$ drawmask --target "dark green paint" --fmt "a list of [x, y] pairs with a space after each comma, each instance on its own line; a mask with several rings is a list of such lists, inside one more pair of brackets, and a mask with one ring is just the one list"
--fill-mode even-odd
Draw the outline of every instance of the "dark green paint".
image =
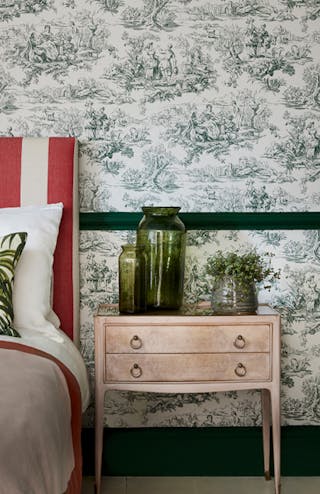
[[[103, 475], [120, 476], [263, 476], [262, 431], [260, 427], [214, 427], [210, 428], [108, 428], [104, 430]], [[282, 427], [281, 436], [282, 442], [281, 466], [282, 476], [320, 476], [319, 452], [320, 436], [320, 427], [315, 426]], [[84, 462], [84, 475], [94, 475], [94, 429], [83, 429], [82, 438]]]
[[[320, 229], [320, 212], [310, 212], [242, 213], [179, 213], [179, 216], [185, 225], [187, 230], [255, 230], [274, 229], [278, 230], [283, 229], [295, 230], [302, 229]], [[114, 231], [125, 230], [135, 230], [142, 218], [142, 213], [110, 212], [97, 212], [93, 213], [80, 213], [80, 230], [110, 230]]]

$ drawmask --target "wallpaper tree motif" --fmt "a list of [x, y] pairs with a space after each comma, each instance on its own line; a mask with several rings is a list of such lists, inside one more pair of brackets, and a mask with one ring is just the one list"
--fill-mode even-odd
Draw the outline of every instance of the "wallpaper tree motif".
[[[77, 136], [80, 144], [80, 202], [82, 211], [139, 211], [142, 205], [180, 205], [183, 211], [320, 211], [320, 8], [317, 0], [0, 0], [0, 135], [18, 136]], [[246, 237], [246, 244], [272, 248], [283, 273], [278, 290], [271, 293], [269, 301], [281, 310], [283, 317], [283, 419], [285, 423], [319, 423], [319, 334], [320, 300], [319, 231], [301, 232], [258, 232]], [[107, 422], [112, 425], [221, 425], [254, 423], [259, 419], [257, 395], [244, 394], [235, 401], [233, 393], [222, 397], [205, 395], [197, 396], [151, 397], [114, 393], [107, 406]], [[117, 301], [117, 258], [122, 243], [134, 238], [134, 232], [81, 232], [81, 259], [82, 347], [91, 376], [93, 367], [92, 315], [99, 301]], [[186, 298], [208, 296], [208, 286], [200, 267], [207, 256], [221, 245], [232, 248], [239, 233], [189, 232]], [[89, 424], [92, 420], [92, 407], [86, 416]]]
[[[280, 311], [282, 318], [282, 366], [281, 371], [282, 423], [288, 425], [307, 424], [320, 425], [319, 365], [320, 345], [320, 278], [319, 231], [271, 231], [188, 231], [185, 285], [185, 302], [191, 305], [203, 300], [211, 300], [211, 279], [205, 272], [205, 264], [208, 257], [218, 250], [246, 251], [249, 247], [255, 247], [259, 253], [269, 252], [273, 254], [272, 265], [281, 269], [280, 280], [273, 283], [270, 292], [260, 287], [259, 302], [269, 303]], [[108, 426], [123, 427], [156, 426], [254, 425], [261, 424], [260, 393], [250, 392], [189, 395], [185, 394], [171, 395], [132, 393], [108, 393], [106, 404]], [[98, 303], [116, 303], [118, 298], [117, 263], [121, 245], [134, 240], [135, 232], [81, 232], [81, 251], [82, 277], [81, 281], [82, 329], [82, 342], [90, 373], [93, 379], [93, 344], [92, 315]], [[89, 413], [92, 419], [92, 408]]]

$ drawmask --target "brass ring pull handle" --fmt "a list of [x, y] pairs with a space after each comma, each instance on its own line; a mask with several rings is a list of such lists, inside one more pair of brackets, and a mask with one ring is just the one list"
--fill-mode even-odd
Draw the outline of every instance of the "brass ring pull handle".
[[139, 366], [136, 362], [130, 370], [130, 374], [131, 372], [132, 377], [137, 378], [141, 377], [142, 374], [142, 370], [140, 366]]
[[238, 363], [234, 371], [237, 376], [239, 377], [243, 377], [245, 376], [247, 372], [246, 368], [242, 363]]
[[246, 342], [243, 336], [241, 335], [242, 334], [238, 335], [234, 341], [234, 346], [239, 349], [243, 349], [245, 347], [246, 343]]
[[130, 346], [134, 349], [140, 349], [142, 346], [142, 340], [138, 337], [140, 336], [134, 335], [130, 341]]

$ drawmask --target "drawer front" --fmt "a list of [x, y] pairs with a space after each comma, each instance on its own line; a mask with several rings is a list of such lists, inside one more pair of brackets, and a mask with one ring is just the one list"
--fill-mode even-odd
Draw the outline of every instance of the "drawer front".
[[137, 326], [105, 325], [106, 353], [185, 353], [252, 352], [270, 352], [271, 326], [261, 324], [252, 326], [236, 325], [232, 326], [202, 325], [193, 326], [181, 325], [145, 325]]
[[270, 362], [269, 354], [264, 353], [239, 355], [234, 353], [227, 354], [203, 354], [199, 355], [191, 354], [148, 355], [110, 354], [106, 355], [105, 376], [105, 382], [131, 382], [135, 381], [146, 382], [182, 382], [205, 381], [266, 381], [271, 379]]

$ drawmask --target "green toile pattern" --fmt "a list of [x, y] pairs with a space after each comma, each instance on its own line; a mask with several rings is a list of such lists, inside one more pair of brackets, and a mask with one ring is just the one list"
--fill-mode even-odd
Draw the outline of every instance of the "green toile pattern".
[[[273, 254], [272, 267], [281, 270], [280, 279], [273, 282], [269, 291], [259, 286], [259, 302], [268, 303], [279, 311], [282, 317], [282, 362], [281, 381], [282, 425], [320, 425], [320, 399], [318, 395], [320, 342], [320, 231], [308, 230], [244, 231], [188, 231], [187, 236], [185, 287], [184, 302], [192, 307], [200, 301], [210, 300], [212, 281], [205, 268], [206, 260], [220, 250], [246, 251], [250, 247], [254, 247], [262, 254], [267, 251]], [[193, 395], [183, 394], [169, 396], [137, 393], [108, 393], [109, 398], [106, 402], [106, 424], [115, 427], [165, 426], [230, 426], [235, 425], [250, 426], [262, 423], [259, 392], [217, 393]], [[81, 252], [82, 278], [81, 283], [82, 345], [92, 382], [94, 377], [94, 344], [92, 318], [98, 303], [115, 303], [118, 299], [118, 285], [117, 262], [122, 244], [134, 241], [134, 232], [81, 232]], [[88, 416], [89, 424], [94, 414], [91, 407]]]
[[219, 0], [212, 2], [200, 0], [39, 0], [14, 2], [7, 0], [0, 4], [0, 47], [1, 61], [0, 134], [29, 136], [70, 135], [79, 138], [81, 154], [81, 211], [136, 211], [143, 205], [178, 204], [186, 211], [274, 211], [319, 210], [320, 103], [319, 10], [317, 0]]
[[[33, 0], [0, 1], [0, 136], [76, 136], [80, 145], [80, 211], [139, 211], [143, 205], [177, 205], [184, 212], [271, 212], [320, 211], [320, 13], [319, 0]], [[320, 340], [319, 329], [319, 231], [296, 231], [230, 232], [188, 231], [187, 268], [184, 298], [191, 301], [209, 296], [209, 283], [202, 270], [206, 258], [220, 247], [229, 250], [239, 242], [273, 250], [283, 274], [276, 289], [262, 296], [280, 310], [283, 317], [282, 416], [284, 423], [320, 424], [318, 396]], [[107, 424], [119, 426], [179, 425], [250, 425], [260, 421], [260, 405], [256, 393], [217, 395], [146, 396], [111, 393], [106, 412]], [[93, 332], [92, 316], [99, 302], [117, 301], [117, 260], [121, 244], [134, 240], [133, 232], [81, 232], [81, 332], [82, 350], [93, 379]], [[87, 422], [92, 424], [93, 405], [87, 413]]]

